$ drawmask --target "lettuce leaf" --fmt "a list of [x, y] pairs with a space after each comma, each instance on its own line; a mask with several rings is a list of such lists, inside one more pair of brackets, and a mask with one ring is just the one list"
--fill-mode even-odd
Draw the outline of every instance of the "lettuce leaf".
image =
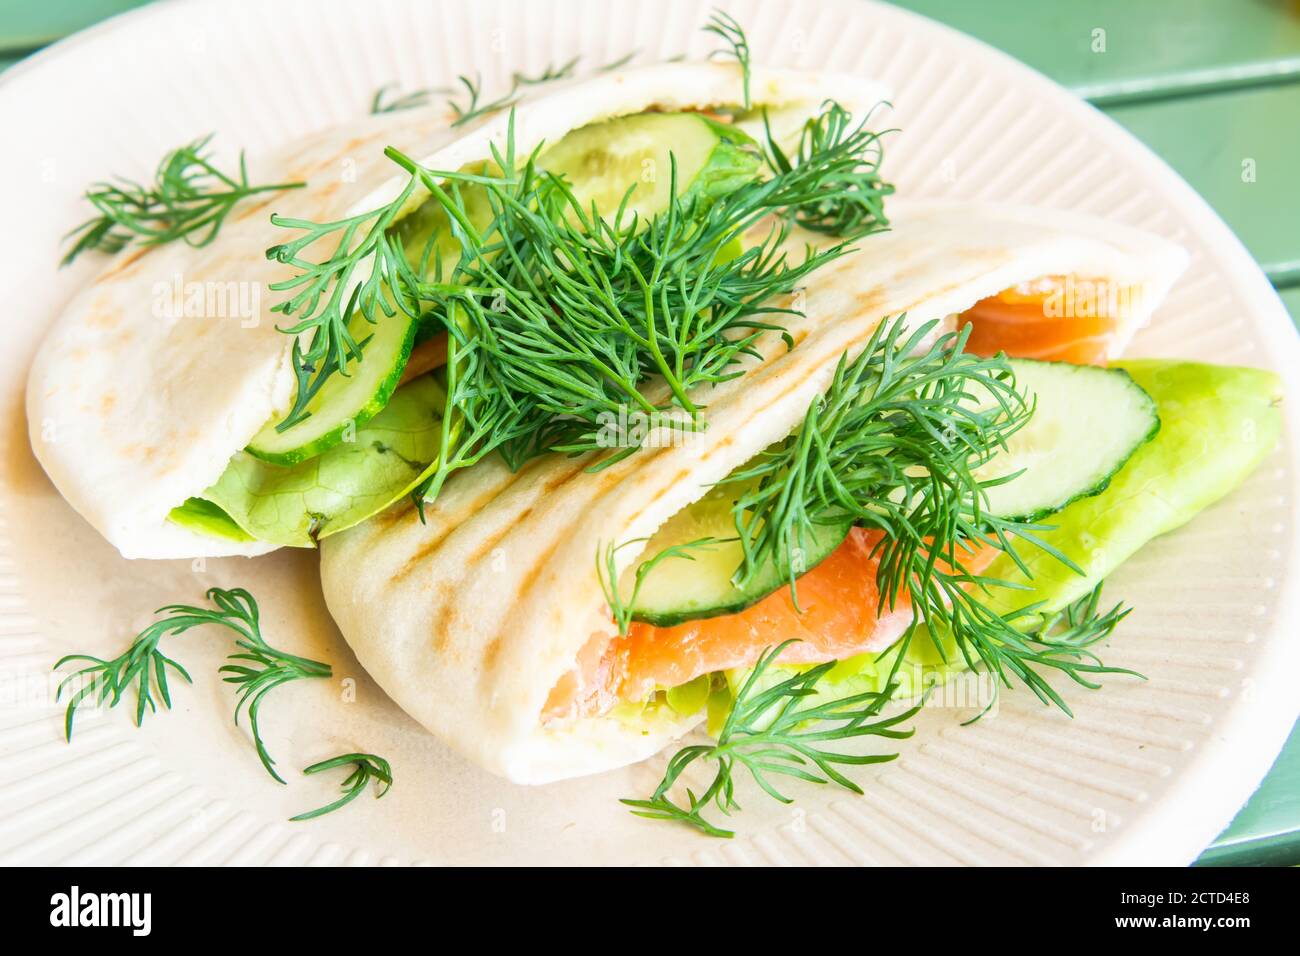
[[183, 504], [173, 509], [169, 515], [169, 520], [196, 533], [241, 542], [256, 540], [231, 519], [229, 515], [216, 505], [202, 498], [190, 498]]
[[334, 446], [320, 456], [289, 468], [273, 465], [240, 451], [216, 483], [201, 497], [226, 515], [239, 529], [257, 539], [285, 546], [314, 547], [317, 539], [352, 527], [408, 494], [438, 453], [445, 394], [431, 376], [422, 376], [399, 389], [381, 412], [356, 431], [354, 440]]

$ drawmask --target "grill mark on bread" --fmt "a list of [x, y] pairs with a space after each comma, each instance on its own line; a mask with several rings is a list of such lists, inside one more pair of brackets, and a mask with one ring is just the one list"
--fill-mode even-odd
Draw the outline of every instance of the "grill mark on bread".
[[[568, 538], [568, 528], [553, 532], [550, 543], [541, 555], [530, 564], [521, 577], [518, 589], [511, 603], [511, 611], [517, 613], [541, 578], [546, 565], [550, 562], [562, 542]], [[594, 507], [597, 501], [601, 500], [622, 482], [622, 476], [608, 470], [591, 474], [592, 479], [597, 485], [587, 499], [589, 507]]]
[[[459, 588], [468, 576], [476, 570], [535, 510], [535, 505], [529, 505], [513, 522], [496, 532], [485, 536], [461, 564], [462, 571], [455, 579], [455, 587]], [[437, 619], [431, 622], [431, 634], [435, 649], [445, 654], [454, 630], [454, 602], [444, 602], [439, 610]], [[553, 492], [581, 473], [586, 467], [585, 459], [575, 459], [558, 475], [543, 481], [540, 499]], [[514, 485], [520, 475], [541, 466], [543, 459], [534, 459], [535, 464], [531, 462], [512, 474], [511, 481], [499, 489], [483, 507], [473, 509], [475, 513], [486, 508], [490, 508], [505, 491]], [[409, 574], [417, 560], [413, 557], [403, 569], [402, 574]], [[440, 547], [447, 535], [443, 535], [435, 547], [429, 550], [423, 557]]]
[[117, 256], [114, 262], [95, 280], [97, 285], [110, 278], [120, 279], [132, 274], [138, 270], [145, 255], [151, 250], [154, 246], [138, 245]]
[[242, 208], [233, 217], [232, 222], [237, 223], [245, 221], [260, 212], [265, 210], [279, 199], [279, 193], [267, 193], [251, 203], [244, 203]]
[[[450, 521], [446, 521], [423, 541], [401, 568], [393, 574], [393, 580], [401, 580], [413, 573], [421, 562], [440, 548], [448, 536], [457, 529], [458, 525]], [[469, 502], [462, 504], [462, 509], [471, 514], [476, 514], [490, 506], [494, 500], [514, 484], [522, 472], [522, 468], [520, 472], [511, 473], [507, 482], [501, 486], [487, 489]], [[412, 506], [409, 512], [400, 512], [394, 521], [403, 519], [419, 521], [418, 511]]]

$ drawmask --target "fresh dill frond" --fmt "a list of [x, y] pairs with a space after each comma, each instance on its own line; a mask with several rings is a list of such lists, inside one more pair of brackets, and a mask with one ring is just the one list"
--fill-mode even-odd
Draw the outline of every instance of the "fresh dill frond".
[[[546, 450], [575, 454], [600, 450], [601, 417], [629, 407], [670, 427], [698, 428], [698, 407], [691, 390], [739, 375], [737, 360], [752, 351], [759, 334], [780, 327], [771, 320], [792, 308], [770, 304], [774, 297], [792, 292], [810, 275], [848, 250], [845, 242], [806, 252], [802, 260], [792, 263], [785, 248], [790, 224], [777, 222], [766, 237], [733, 259], [720, 263], [715, 252], [791, 202], [807, 199], [819, 176], [840, 164], [839, 150], [808, 155], [806, 163], [767, 179], [756, 179], [707, 203], [680, 193], [672, 163], [668, 206], [647, 223], [618, 213], [605, 219], [584, 208], [565, 181], [536, 170], [532, 157], [520, 170], [513, 191], [491, 185], [485, 193], [492, 223], [461, 238], [463, 252], [450, 277], [427, 296], [434, 315], [456, 317], [448, 326], [452, 352], [464, 355], [464, 365], [449, 359], [449, 403], [467, 422], [461, 445], [468, 454], [458, 461], [456, 443], [445, 443], [436, 478], [423, 490], [431, 498], [448, 473], [496, 447], [515, 465]], [[650, 400], [643, 384], [652, 377], [666, 387], [667, 402]], [[437, 196], [451, 218], [465, 218], [457, 196]], [[604, 460], [606, 465], [636, 450], [628, 448]]]
[[88, 250], [116, 253], [132, 242], [145, 246], [161, 245], [180, 239], [194, 247], [204, 247], [213, 240], [236, 203], [252, 195], [304, 187], [302, 182], [252, 186], [248, 180], [245, 159], [241, 151], [237, 177], [226, 174], [213, 165], [206, 150], [212, 138], [211, 134], [167, 153], [158, 165], [152, 184], [142, 185], [126, 179], [96, 183], [87, 190], [84, 197], [99, 213], [73, 230], [64, 238], [76, 240], [60, 264], [67, 265]]
[[305, 768], [303, 774], [311, 775], [351, 764], [354, 769], [340, 784], [344, 795], [327, 805], [289, 818], [291, 822], [305, 821], [330, 813], [348, 804], [363, 792], [372, 780], [377, 781], [375, 795], [376, 799], [383, 797], [392, 786], [393, 778], [391, 767], [388, 761], [374, 754], [350, 753], [325, 760]]
[[857, 359], [842, 358], [828, 391], [811, 405], [799, 430], [731, 476], [753, 486], [735, 505], [735, 520], [745, 559], [735, 578], [740, 585], [769, 562], [785, 576], [797, 600], [796, 557], [815, 525], [851, 522], [883, 533], [874, 553], [881, 612], [911, 601], [915, 622], [900, 640], [904, 652], [921, 626], [946, 660], [948, 636], [969, 668], [984, 667], [1007, 686], [1016, 678], [1042, 699], [1069, 713], [1069, 707], [1046, 679], [1045, 670], [1057, 670], [1084, 684], [1084, 674], [1125, 672], [1060, 651], [1061, 646], [1025, 635], [1016, 625], [1033, 607], [1005, 615], [990, 607], [986, 597], [992, 587], [1018, 587], [971, 571], [967, 564], [982, 549], [998, 549], [1028, 573], [1016, 547], [1037, 547], [1078, 572], [1071, 560], [1039, 534], [1047, 526], [1004, 518], [988, 510], [986, 487], [1016, 478], [1015, 474], [984, 482], [977, 473], [1031, 417], [1034, 408], [1019, 394], [1006, 356], [980, 357], [963, 351], [969, 329], [940, 336], [924, 348], [937, 323], [926, 323], [907, 335], [905, 317], [882, 323]]
[[543, 71], [535, 76], [529, 76], [520, 72], [513, 72], [512, 77], [512, 88], [516, 90], [523, 86], [536, 85], [560, 79], [570, 78], [574, 76], [580, 60], [580, 56], [576, 56], [558, 67], [553, 64], [548, 64]]
[[[406, 188], [387, 206], [325, 225], [277, 218], [275, 223], [303, 230], [299, 239], [268, 249], [268, 256], [298, 267], [301, 274], [272, 287], [297, 292], [274, 310], [299, 318], [285, 333], [313, 333], [306, 349], [294, 344], [299, 394], [281, 429], [300, 421], [313, 394], [362, 356], [348, 319], [357, 310], [372, 324], [401, 311], [443, 323], [448, 335], [447, 407], [438, 459], [415, 494], [417, 502], [434, 497], [450, 474], [498, 450], [512, 467], [544, 452], [582, 453], [601, 449], [602, 417], [628, 409], [660, 419], [665, 428], [702, 428], [693, 389], [739, 375], [738, 362], [791, 306], [773, 304], [774, 297], [790, 293], [818, 269], [847, 252], [849, 241], [886, 226], [883, 214], [844, 216], [854, 235], [791, 259], [786, 243], [796, 217], [784, 214], [792, 205], [845, 203], [864, 210], [862, 164], [871, 164], [871, 136], [860, 130], [821, 137], [798, 164], [708, 200], [678, 189], [676, 163], [671, 161], [668, 207], [647, 222], [621, 209], [603, 216], [584, 206], [566, 181], [537, 167], [537, 155], [515, 155], [513, 114], [503, 150], [492, 145], [491, 177], [429, 169], [391, 147], [386, 154], [411, 175]], [[416, 187], [445, 220], [460, 254], [438, 258], [430, 276], [411, 268], [393, 227]], [[717, 251], [778, 213], [766, 236], [735, 257], [720, 262]], [[318, 264], [299, 258], [302, 249], [326, 235], [338, 236], [335, 255]], [[637, 450], [631, 446], [603, 459], [605, 465]], [[853, 157], [854, 176], [845, 176], [846, 157]], [[476, 214], [467, 206], [472, 189]]]
[[[1105, 665], [1090, 648], [1108, 637], [1132, 609], [1118, 603], [1105, 612], [1099, 606], [1103, 584], [1099, 583], [1093, 590], [1061, 610], [1047, 615], [1039, 611], [1040, 604], [1032, 604], [1007, 615], [1004, 619], [1024, 634], [1022, 642], [1006, 642], [1000, 649], [1004, 672], [997, 686], [1010, 685], [1004, 673], [1008, 670], [1029, 687], [1044, 704], [1057, 706], [1069, 716], [1073, 712], [1037, 669], [1058, 670], [1077, 684], [1092, 690], [1102, 687], [1090, 675], [1119, 674], [1145, 680], [1144, 675], [1130, 669]], [[983, 711], [966, 723], [975, 722], [996, 703], [996, 695]]]
[[[510, 93], [494, 101], [482, 103], [481, 79], [471, 80], [463, 75], [458, 77], [458, 81], [465, 91], [469, 100], [463, 105], [453, 100], [446, 101], [457, 117], [452, 126], [459, 126], [479, 116], [498, 111], [514, 104], [521, 88], [574, 76], [581, 58], [576, 56], [559, 67], [549, 63], [539, 74], [532, 76], [519, 72], [512, 73]], [[393, 85], [389, 84], [376, 89], [370, 104], [370, 114], [375, 115], [423, 107], [428, 105], [433, 94], [451, 94], [455, 89], [446, 87], [434, 87], [422, 88], [386, 99]]]
[[[302, 270], [291, 278], [270, 284], [272, 290], [294, 292], [290, 298], [273, 306], [272, 311], [298, 320], [280, 331], [295, 336], [292, 356], [297, 388], [293, 405], [276, 429], [283, 431], [308, 417], [307, 406], [326, 381], [337, 374], [347, 375], [349, 364], [361, 360], [363, 347], [350, 328], [351, 318], [358, 313], [373, 326], [381, 316], [392, 318], [399, 310], [413, 318], [418, 314], [418, 300], [413, 292], [419, 280], [409, 263], [399, 238], [390, 228], [417, 185], [419, 178], [413, 175], [391, 204], [341, 220], [322, 223], [272, 215], [274, 225], [303, 231], [299, 238], [267, 248], [266, 257]], [[336, 240], [335, 252], [321, 263], [299, 258], [303, 250], [326, 236]], [[447, 173], [441, 178], [469, 182], [499, 181], [462, 173]], [[355, 284], [352, 278], [362, 263], [370, 268]], [[302, 348], [302, 333], [312, 333], [306, 348]]]
[[615, 60], [605, 64], [597, 68], [596, 72], [600, 73], [611, 72], [627, 65], [633, 59], [637, 56], [640, 51], [638, 49], [634, 49]]
[[[55, 671], [72, 662], [90, 662], [64, 678], [57, 687], [55, 699], [57, 703], [70, 683], [82, 685], [71, 696], [65, 712], [65, 740], [71, 742], [75, 713], [87, 700], [97, 706], [116, 707], [131, 684], [135, 685], [137, 704], [134, 717], [135, 725], [140, 726], [147, 711], [156, 712], [155, 689], [164, 707], [172, 707], [166, 669], [171, 668], [188, 683], [193, 683], [183, 666], [160, 651], [157, 646], [164, 636], [182, 633], [192, 627], [210, 622], [203, 611], [194, 616], [176, 615], [153, 623], [138, 635], [124, 654], [111, 660], [80, 654], [66, 655], [52, 666]], [[160, 609], [158, 613], [177, 610], [173, 607]]]
[[854, 238], [878, 230], [885, 221], [884, 199], [895, 190], [878, 172], [883, 159], [882, 137], [893, 131], [874, 132], [867, 128], [870, 115], [858, 122], [838, 103], [829, 100], [818, 115], [805, 123], [793, 162], [774, 140], [765, 115], [767, 165], [778, 175], [787, 175], [817, 157], [821, 172], [809, 185], [804, 195], [792, 198], [783, 213], [801, 228], [842, 238]]
[[[713, 807], [727, 815], [741, 808], [735, 798], [737, 770], [747, 770], [764, 793], [786, 804], [793, 801], [773, 784], [772, 775], [791, 777], [811, 783], [832, 782], [860, 795], [863, 789], [837, 769], [841, 765], [857, 765], [890, 761], [898, 754], [859, 756], [821, 749], [819, 743], [870, 735], [896, 739], [908, 738], [913, 732], [892, 729], [921, 711], [925, 700], [892, 717], [876, 719], [899, 689], [895, 681], [901, 650], [882, 690], [832, 697], [822, 683], [837, 662], [831, 661], [801, 670], [775, 685], [762, 677], [789, 642], [763, 652], [739, 690], [715, 743], [685, 746], [670, 759], [664, 777], [649, 799], [623, 799], [637, 816], [687, 824], [710, 836], [728, 838], [734, 835], [703, 816]], [[1089, 648], [1108, 636], [1130, 611], [1117, 604], [1107, 612], [1100, 609], [1101, 583], [1089, 593], [1055, 614], [1039, 614], [1034, 606], [1020, 610], [1011, 619], [1027, 618], [1024, 639], [1040, 665], [1056, 666], [1077, 682], [1094, 690], [1099, 686], [1082, 675], [1116, 672], [1141, 677], [1131, 670], [1103, 666]], [[684, 803], [673, 799], [671, 792], [687, 768], [701, 759], [717, 765], [712, 781], [700, 794], [686, 787]], [[801, 701], [814, 696], [823, 703], [802, 706]], [[996, 699], [965, 725], [976, 721], [992, 706]]]
[[466, 91], [467, 99], [464, 105], [451, 98], [446, 102], [457, 118], [450, 125], [454, 128], [468, 123], [478, 118], [513, 106], [518, 100], [518, 84], [513, 85], [509, 92], [494, 100], [482, 102], [481, 76], [472, 81], [466, 75], [461, 75], [456, 78]]
[[419, 108], [428, 105], [430, 99], [434, 94], [452, 92], [447, 88], [420, 88], [404, 94], [398, 94], [390, 100], [384, 99], [393, 85], [388, 84], [377, 89], [373, 96], [370, 106], [370, 115], [377, 115]]
[[171, 700], [167, 680], [169, 666], [190, 683], [190, 676], [179, 663], [164, 655], [157, 647], [163, 637], [179, 635], [197, 626], [216, 624], [236, 632], [239, 651], [229, 656], [231, 662], [219, 670], [230, 675], [224, 680], [239, 685], [235, 722], [246, 706], [257, 753], [268, 774], [283, 784], [260, 733], [259, 708], [263, 697], [273, 689], [296, 679], [331, 677], [330, 665], [286, 653], [270, 646], [261, 635], [257, 602], [248, 591], [241, 588], [226, 590], [212, 587], [206, 595], [216, 609], [177, 604], [160, 607], [156, 614], [166, 615], [139, 633], [124, 654], [111, 661], [87, 655], [67, 655], [54, 664], [54, 671], [73, 661], [91, 662], [60, 681], [55, 700], [59, 700], [67, 684], [79, 680], [85, 682], [70, 698], [65, 715], [65, 737], [70, 742], [77, 708], [87, 701], [116, 707], [127, 690], [134, 682], [137, 696], [135, 723], [140, 726], [146, 710], [155, 711], [154, 688], [165, 707], [170, 708]]
[[[933, 320], [908, 333], [906, 316], [882, 322], [856, 359], [842, 356], [827, 391], [812, 402], [800, 427], [780, 443], [757, 456], [728, 479], [751, 486], [735, 505], [736, 523], [745, 559], [735, 578], [742, 585], [769, 562], [795, 587], [798, 553], [805, 549], [814, 525], [854, 523], [880, 530], [900, 551], [890, 553], [895, 563], [906, 566], [917, 551], [956, 552], [982, 539], [980, 486], [973, 473], [1029, 418], [1030, 410], [1016, 389], [1006, 357], [983, 358], [963, 351], [965, 333], [939, 335], [927, 346], [938, 324]], [[881, 601], [894, 602], [904, 578], [882, 560]], [[927, 544], [916, 523], [933, 512], [938, 516], [929, 522], [947, 533]], [[987, 398], [986, 408], [976, 407], [976, 395]]]
[[[838, 768], [867, 765], [895, 760], [898, 754], [854, 754], [826, 748], [826, 744], [871, 736], [893, 739], [908, 739], [914, 731], [894, 729], [920, 711], [921, 704], [887, 718], [879, 715], [898, 687], [892, 683], [881, 691], [850, 694], [836, 699], [811, 701], [823, 677], [836, 665], [833, 661], [800, 670], [769, 686], [763, 677], [792, 640], [763, 652], [738, 692], [715, 743], [687, 746], [671, 757], [664, 776], [649, 799], [622, 799], [636, 816], [685, 823], [712, 837], [731, 838], [735, 833], [717, 826], [702, 815], [712, 807], [727, 816], [741, 808], [735, 797], [738, 770], [746, 772], [765, 794], [785, 804], [793, 801], [778, 786], [780, 777], [820, 784], [832, 783], [859, 795], [864, 791]], [[715, 764], [714, 778], [699, 795], [687, 787], [685, 805], [672, 799], [671, 792], [684, 772], [699, 760]]]
[[[1099, 607], [1103, 584], [1099, 583], [1090, 592], [1059, 611], [1049, 614], [1040, 614], [1040, 624], [1029, 633], [1030, 639], [1039, 644], [1066, 650], [1082, 651], [1109, 636], [1122, 620], [1128, 616], [1132, 609], [1118, 603], [1109, 610], [1101, 613]], [[1096, 689], [1096, 684], [1086, 684], [1091, 689]]]
[[[388, 230], [402, 205], [398, 202], [339, 221], [319, 223], [272, 214], [272, 224], [304, 232], [296, 239], [266, 249], [266, 257], [302, 270], [296, 276], [269, 285], [273, 291], [294, 291], [290, 298], [273, 306], [272, 311], [298, 320], [280, 330], [295, 337], [292, 360], [296, 381], [295, 402], [276, 429], [282, 431], [309, 417], [307, 406], [326, 381], [336, 374], [347, 374], [349, 363], [361, 360], [362, 348], [349, 325], [352, 317], [358, 310], [372, 326], [377, 320], [377, 311], [390, 318], [400, 310], [414, 317], [416, 306], [409, 291], [416, 281], [401, 244]], [[325, 236], [338, 237], [335, 252], [323, 262], [314, 262], [298, 257], [303, 249]], [[353, 287], [351, 279], [359, 264], [371, 262], [370, 274]], [[404, 203], [416, 187], [413, 179], [397, 197]], [[305, 349], [302, 344], [302, 333], [312, 333]], [[358, 244], [354, 239], [364, 226], [367, 230]]]
[[715, 9], [703, 31], [720, 37], [727, 45], [727, 49], [714, 52], [709, 56], [728, 55], [734, 58], [741, 68], [743, 80], [743, 104], [745, 109], [752, 108], [750, 89], [752, 68], [750, 47], [746, 35], [738, 22], [727, 12]]
[[223, 680], [236, 686], [238, 699], [234, 714], [235, 723], [238, 724], [241, 711], [246, 709], [257, 753], [267, 772], [280, 783], [285, 782], [274, 769], [275, 762], [267, 750], [260, 732], [259, 712], [262, 701], [268, 693], [285, 684], [300, 679], [325, 678], [332, 676], [332, 668], [327, 664], [281, 651], [269, 645], [261, 635], [258, 605], [245, 589], [211, 589], [207, 596], [220, 610], [213, 614], [214, 623], [221, 623], [239, 635], [236, 643], [239, 651], [229, 656], [231, 662], [219, 668], [219, 673], [228, 675]]

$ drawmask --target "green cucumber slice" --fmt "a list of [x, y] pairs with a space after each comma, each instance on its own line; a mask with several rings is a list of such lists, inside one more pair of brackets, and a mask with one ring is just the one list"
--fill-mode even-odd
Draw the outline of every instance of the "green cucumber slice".
[[1161, 424], [1153, 399], [1122, 369], [1023, 359], [1011, 359], [1018, 389], [1035, 405], [1031, 420], [1008, 439], [1007, 447], [975, 473], [983, 481], [1023, 472], [1010, 480], [987, 488], [989, 511], [1013, 520], [1034, 521], [1060, 510], [1077, 499], [1099, 494], [1138, 448], [1154, 437]]
[[[698, 501], [679, 512], [666, 522], [646, 545], [641, 563], [649, 562], [669, 547], [681, 546], [707, 538], [715, 539], [710, 545], [685, 548], [681, 557], [666, 557], [646, 573], [632, 608], [632, 619], [661, 627], [675, 626], [686, 621], [738, 613], [789, 583], [771, 564], [759, 570], [743, 588], [735, 586], [731, 578], [742, 562], [743, 552], [736, 538], [733, 509], [741, 489], [735, 483], [716, 487]], [[805, 572], [827, 557], [847, 536], [850, 524], [816, 526], [806, 545], [802, 563]]]
[[292, 466], [317, 456], [340, 443], [383, 409], [397, 387], [411, 350], [418, 325], [417, 321], [399, 310], [392, 316], [378, 315], [374, 326], [358, 314], [352, 321], [354, 335], [370, 336], [363, 340], [363, 361], [352, 363], [349, 375], [333, 375], [307, 405], [309, 417], [282, 431], [277, 429], [281, 416], [273, 417], [249, 443], [246, 450], [253, 457], [272, 464]]
[[633, 188], [623, 215], [647, 220], [668, 207], [672, 180], [670, 155], [676, 162], [677, 193], [715, 199], [758, 177], [762, 159], [754, 141], [745, 132], [697, 113], [640, 113], [590, 125], [571, 132], [539, 157], [541, 168], [566, 177], [585, 210], [593, 204], [606, 219], [614, 216], [628, 191]]
[[352, 527], [408, 494], [438, 453], [446, 395], [432, 375], [424, 375], [398, 389], [389, 403], [348, 441], [344, 441], [319, 456], [291, 467], [269, 464], [243, 452], [237, 454], [219, 480], [201, 496], [225, 513], [240, 529], [259, 540], [283, 546], [314, 547], [318, 539]]
[[[393, 224], [392, 231], [404, 250], [406, 259], [412, 270], [426, 278], [436, 275], [436, 267], [440, 257], [444, 274], [448, 273], [461, 255], [461, 244], [452, 233], [446, 211], [440, 203], [431, 197]], [[473, 225], [481, 230], [489, 226], [494, 215], [484, 187], [472, 184], [446, 183], [447, 190], [460, 190], [464, 206], [464, 211]], [[489, 164], [470, 164], [461, 170], [481, 175], [494, 175], [500, 168]]]

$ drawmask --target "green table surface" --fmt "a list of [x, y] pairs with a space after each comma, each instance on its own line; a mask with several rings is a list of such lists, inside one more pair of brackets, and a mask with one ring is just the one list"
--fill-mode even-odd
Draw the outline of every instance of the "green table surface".
[[[1276, 286], [1293, 318], [1300, 319], [1300, 170], [1300, 1], [1288, 0], [896, 0], [900, 5], [955, 27], [1013, 55], [1102, 108], [1152, 148], [1207, 199], [1239, 235]], [[1300, 864], [1300, 724], [1261, 787], [1198, 862], [1207, 865]], [[52, 41], [148, 0], [0, 0], [0, 71]], [[1254, 179], [1242, 177], [1247, 162]]]

